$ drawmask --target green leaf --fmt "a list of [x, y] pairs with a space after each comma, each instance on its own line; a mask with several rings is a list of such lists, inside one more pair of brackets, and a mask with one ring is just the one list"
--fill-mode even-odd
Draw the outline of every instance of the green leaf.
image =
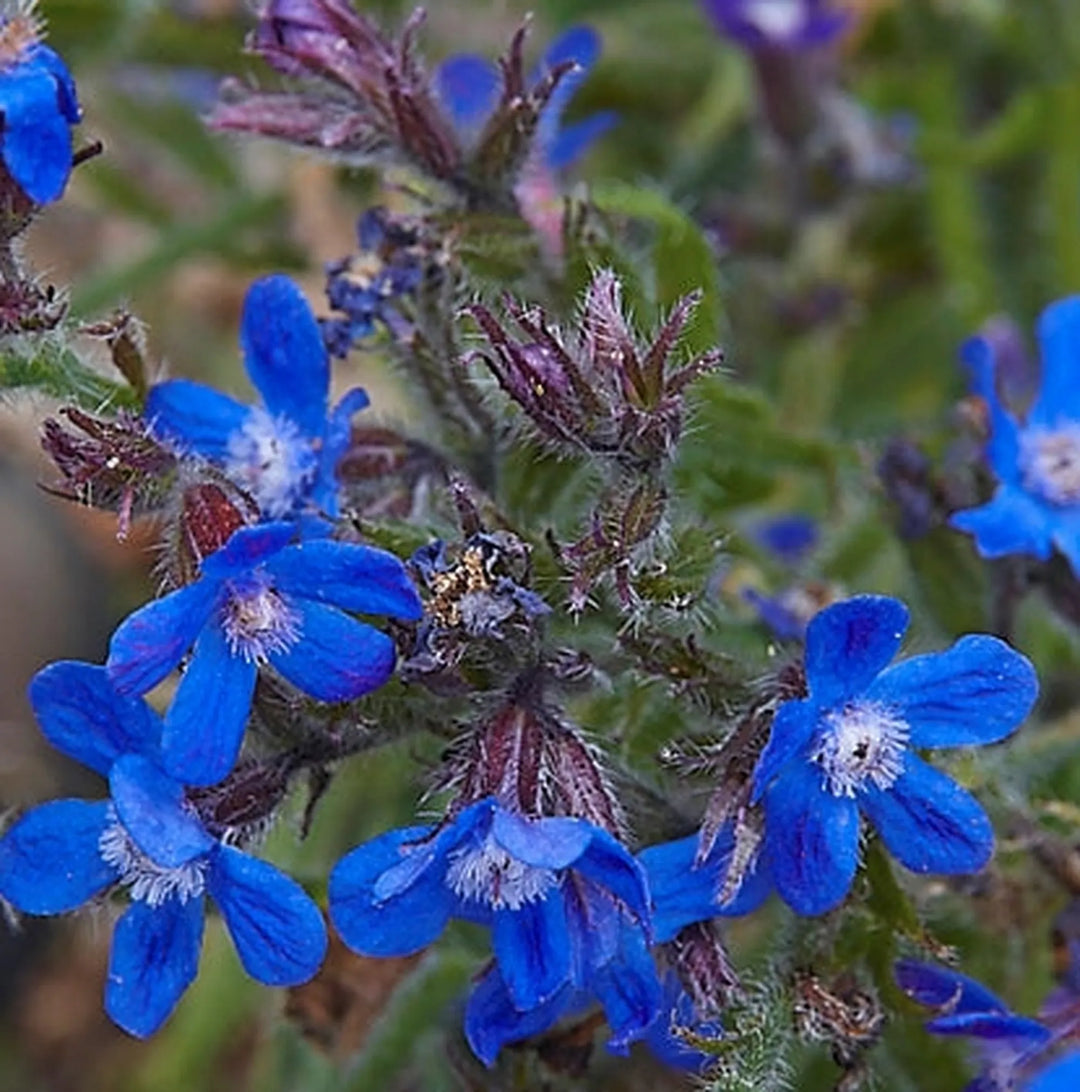
[[107, 407], [136, 407], [139, 401], [130, 387], [108, 379], [84, 364], [74, 352], [53, 340], [42, 340], [36, 343], [16, 339], [0, 346], [0, 393], [18, 390], [35, 390], [92, 412], [99, 412]]

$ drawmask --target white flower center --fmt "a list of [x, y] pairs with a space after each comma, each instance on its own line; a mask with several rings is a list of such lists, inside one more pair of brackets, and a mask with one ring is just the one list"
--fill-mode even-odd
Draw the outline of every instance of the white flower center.
[[822, 769], [829, 792], [836, 796], [854, 797], [856, 792], [869, 786], [887, 790], [903, 771], [903, 757], [910, 733], [908, 724], [887, 706], [872, 702], [855, 702], [839, 710], [827, 714], [811, 748], [810, 759]]
[[749, 0], [744, 5], [742, 15], [745, 21], [753, 25], [769, 40], [783, 42], [791, 40], [801, 31], [806, 20], [804, 0]]
[[1056, 505], [1067, 506], [1080, 502], [1080, 423], [1070, 423], [1063, 427], [1050, 430], [1037, 428], [1029, 429], [1021, 435], [1020, 463], [1025, 488]]
[[302, 626], [300, 615], [280, 593], [266, 585], [248, 589], [234, 589], [225, 605], [222, 622], [227, 641], [233, 654], [257, 663], [264, 663], [271, 654], [285, 652], [300, 639]]
[[454, 856], [450, 862], [447, 873], [447, 884], [462, 898], [484, 903], [496, 908], [507, 908], [514, 910], [545, 897], [549, 890], [558, 883], [558, 874], [554, 871], [528, 865], [513, 857], [489, 836], [482, 845], [465, 849]]
[[133, 900], [146, 902], [150, 907], [158, 907], [171, 897], [176, 897], [182, 904], [203, 894], [206, 885], [205, 876], [207, 864], [205, 857], [200, 857], [177, 867], [169, 868], [159, 865], [140, 850], [116, 815], [115, 810], [110, 810], [111, 820], [99, 839], [99, 851], [103, 860], [118, 870], [121, 884], [130, 888], [130, 895]]
[[230, 477], [254, 497], [265, 515], [276, 518], [290, 514], [301, 501], [316, 475], [317, 460], [309, 439], [302, 435], [295, 423], [284, 417], [273, 418], [263, 408], [255, 407], [243, 425], [229, 437], [225, 468]]

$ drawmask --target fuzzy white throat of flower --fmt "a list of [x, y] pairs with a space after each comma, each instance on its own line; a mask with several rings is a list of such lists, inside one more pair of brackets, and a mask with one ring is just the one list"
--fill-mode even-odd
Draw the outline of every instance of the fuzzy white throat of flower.
[[741, 13], [744, 20], [754, 26], [768, 39], [775, 42], [786, 42], [796, 37], [803, 28], [806, 18], [804, 0], [746, 0]]
[[257, 585], [249, 588], [234, 588], [223, 608], [222, 624], [229, 647], [233, 654], [255, 663], [264, 663], [271, 654], [285, 652], [300, 639], [302, 626], [301, 617], [284, 596], [271, 587]]
[[24, 61], [28, 53], [44, 36], [45, 24], [37, 9], [37, 0], [8, 0], [0, 3], [0, 71]]
[[130, 889], [130, 895], [133, 900], [147, 903], [150, 907], [158, 907], [174, 896], [182, 903], [201, 896], [206, 889], [206, 858], [198, 858], [179, 866], [170, 868], [159, 865], [139, 849], [117, 816], [114, 809], [110, 809], [110, 821], [100, 837], [98, 846], [102, 859], [119, 872], [119, 882]]
[[1025, 488], [1056, 505], [1067, 506], [1080, 502], [1080, 422], [1072, 422], [1055, 429], [1029, 428], [1021, 435], [1019, 461]]
[[242, 488], [252, 495], [265, 515], [276, 518], [290, 514], [303, 499], [317, 472], [317, 459], [310, 439], [304, 436], [294, 422], [284, 417], [274, 417], [260, 407], [254, 407], [242, 426], [229, 436], [225, 472]]
[[447, 873], [447, 883], [454, 892], [462, 898], [486, 904], [494, 908], [516, 910], [527, 904], [543, 899], [558, 882], [559, 877], [555, 871], [528, 865], [511, 855], [489, 836], [480, 845], [467, 847], [451, 857]]
[[851, 703], [841, 709], [826, 714], [811, 749], [810, 759], [822, 769], [827, 789], [835, 796], [854, 797], [859, 790], [870, 787], [884, 789], [890, 788], [903, 771], [904, 757], [910, 734], [909, 725], [886, 705], [869, 701]]

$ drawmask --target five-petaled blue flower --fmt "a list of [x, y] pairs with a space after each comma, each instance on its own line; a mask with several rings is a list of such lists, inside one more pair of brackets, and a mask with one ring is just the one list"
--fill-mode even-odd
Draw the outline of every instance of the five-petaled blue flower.
[[30, 699], [45, 735], [55, 747], [108, 778], [112, 799], [98, 802], [67, 799], [50, 802], [25, 813], [0, 839], [0, 895], [23, 913], [50, 916], [72, 911], [112, 888], [127, 887], [131, 903], [114, 930], [104, 1006], [113, 1021], [130, 1033], [144, 1038], [161, 1027], [196, 974], [203, 932], [204, 895], [208, 893], [219, 907], [244, 968], [253, 977], [269, 985], [293, 985], [308, 980], [320, 966], [327, 943], [321, 912], [298, 884], [271, 866], [222, 841], [228, 832], [207, 827], [182, 785], [163, 773], [154, 759], [162, 721], [141, 699], [120, 695], [111, 687], [103, 667], [64, 661], [48, 666], [31, 682]]
[[527, 819], [486, 797], [439, 827], [415, 827], [391, 831], [351, 851], [335, 866], [329, 880], [329, 912], [336, 929], [348, 945], [364, 955], [393, 956], [417, 952], [435, 940], [452, 916], [490, 926], [496, 963], [477, 986], [466, 1013], [466, 1035], [475, 1053], [490, 1065], [504, 1043], [533, 1035], [596, 996], [604, 1003], [612, 1033], [610, 1046], [621, 1051], [653, 1022], [659, 1005], [660, 987], [649, 951], [649, 900], [643, 870], [611, 834], [577, 817]]
[[70, 128], [79, 122], [81, 115], [74, 82], [68, 69], [57, 53], [39, 41], [40, 28], [32, 13], [27, 11], [0, 18], [0, 112], [2, 119], [0, 138], [0, 156], [12, 178], [30, 199], [39, 205], [58, 200], [66, 186], [72, 167], [72, 144]]
[[977, 1044], [980, 1074], [967, 1088], [967, 1092], [1003, 1092], [1017, 1087], [1017, 1079], [1041, 1053], [1054, 1036], [1052, 1030], [1039, 1021], [1013, 1013], [999, 998], [975, 980], [949, 969], [915, 960], [903, 959], [896, 963], [894, 970], [897, 983], [906, 994], [921, 1005], [937, 1010], [937, 1015], [926, 1024], [926, 1029], [937, 1035], [972, 1038]]
[[722, 34], [751, 50], [767, 49], [804, 50], [826, 45], [843, 33], [850, 21], [850, 13], [829, 8], [828, 0], [704, 0], [704, 6]]
[[975, 389], [989, 406], [991, 435], [985, 453], [999, 484], [990, 503], [954, 514], [950, 521], [954, 527], [974, 535], [978, 551], [986, 559], [1021, 553], [1047, 560], [1055, 546], [1065, 557], [1080, 577], [1080, 296], [1063, 299], [1046, 308], [1037, 324], [1042, 366], [1041, 387], [1021, 426], [1003, 405], [997, 391], [994, 344], [985, 337], [973, 337], [962, 347], [962, 357], [972, 371]]
[[195, 649], [165, 717], [161, 751], [166, 771], [188, 785], [207, 785], [222, 779], [233, 766], [240, 747], [260, 664], [268, 663], [294, 686], [324, 702], [353, 700], [385, 683], [393, 670], [396, 649], [389, 636], [342, 611], [356, 611], [412, 621], [422, 617], [422, 603], [398, 557], [371, 547], [323, 539], [293, 543], [297, 528], [283, 521], [238, 529], [224, 547], [202, 560], [199, 579], [135, 611], [114, 632], [106, 665], [112, 682], [124, 693], [146, 693], [177, 667], [189, 647]]
[[[568, 104], [598, 59], [601, 47], [600, 37], [592, 27], [581, 25], [567, 30], [550, 45], [532, 79], [533, 85], [555, 67], [568, 61], [577, 66], [565, 74], [541, 113], [535, 140], [538, 161], [550, 171], [558, 171], [570, 165], [616, 122], [616, 115], [610, 111], [598, 112], [570, 125], [562, 126], [562, 116]], [[440, 99], [460, 133], [467, 137], [480, 131], [497, 103], [502, 87], [502, 77], [496, 65], [481, 56], [463, 54], [450, 57], [437, 68], [434, 78]]]
[[332, 411], [328, 410], [330, 363], [316, 319], [296, 285], [286, 276], [274, 275], [252, 283], [245, 300], [240, 331], [246, 371], [262, 397], [262, 405], [247, 406], [220, 392], [194, 381], [178, 379], [156, 384], [149, 392], [144, 413], [155, 433], [182, 452], [199, 455], [217, 464], [256, 500], [265, 518], [278, 519], [310, 513], [334, 517], [338, 513], [336, 466], [349, 444], [351, 417], [369, 403], [365, 392], [360, 387], [347, 392]]
[[966, 635], [945, 651], [911, 658], [889, 667], [909, 622], [906, 606], [892, 598], [860, 595], [819, 612], [807, 629], [805, 660], [808, 697], [783, 703], [776, 712], [769, 741], [754, 771], [754, 801], [763, 800], [765, 815], [765, 855], [778, 892], [796, 912], [814, 916], [838, 904], [850, 888], [858, 863], [861, 810], [876, 828], [890, 852], [911, 871], [953, 874], [979, 871], [993, 854], [993, 827], [979, 803], [948, 776], [926, 763], [913, 749], [984, 744], [1003, 739], [1023, 721], [1037, 697], [1037, 678], [1030, 662], [999, 639], [986, 635]]

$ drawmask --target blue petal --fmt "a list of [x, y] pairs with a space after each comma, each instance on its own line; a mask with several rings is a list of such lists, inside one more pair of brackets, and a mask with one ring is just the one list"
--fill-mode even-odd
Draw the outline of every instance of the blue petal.
[[990, 436], [986, 448], [986, 457], [998, 478], [1005, 484], [1020, 485], [1019, 457], [1019, 430], [1016, 422], [1001, 403], [997, 388], [997, 366], [993, 344], [983, 337], [974, 337], [965, 342], [961, 349], [960, 356], [972, 375], [972, 389], [983, 398], [990, 413]]
[[1052, 534], [1053, 544], [1069, 563], [1075, 575], [1080, 579], [1080, 507], [1074, 506], [1057, 511]]
[[912, 752], [905, 755], [905, 770], [889, 789], [869, 789], [860, 794], [859, 802], [893, 856], [910, 870], [924, 873], [965, 874], [979, 871], [991, 859], [994, 843], [993, 828], [984, 810], [977, 800], [948, 776], [925, 762]]
[[1073, 1092], [1080, 1087], [1080, 1051], [1073, 1051], [1051, 1065], [1033, 1079], [1027, 1087], [1026, 1092]]
[[293, 595], [368, 614], [384, 614], [407, 621], [416, 621], [424, 614], [421, 601], [400, 559], [386, 551], [362, 545], [316, 539], [288, 547], [266, 563], [266, 569], [273, 577], [277, 587]]
[[147, 759], [138, 755], [127, 755], [118, 760], [111, 769], [109, 780], [114, 804], [121, 822], [139, 848], [157, 864], [166, 868], [178, 867], [207, 853], [216, 843], [186, 804], [183, 786], [169, 777]]
[[862, 693], [897, 653], [908, 622], [908, 609], [898, 600], [883, 596], [863, 595], [839, 602], [821, 611], [812, 619], [807, 628], [805, 662], [810, 698], [824, 706], [837, 704]]
[[434, 74], [435, 87], [440, 100], [456, 128], [467, 135], [480, 127], [494, 109], [500, 93], [501, 81], [497, 68], [487, 59], [473, 55], [464, 54], [451, 57], [438, 66]]
[[1051, 428], [1080, 420], [1080, 296], [1071, 296], [1055, 302], [1043, 311], [1036, 326], [1040, 346], [1042, 374], [1039, 394], [1028, 413], [1028, 423]]
[[757, 866], [748, 873], [735, 899], [721, 907], [718, 901], [722, 878], [725, 874], [733, 847], [732, 831], [730, 824], [719, 835], [707, 860], [699, 865], [695, 862], [700, 838], [695, 834], [679, 840], [648, 847], [637, 856], [645, 870], [653, 902], [652, 929], [656, 943], [668, 942], [686, 925], [720, 916], [739, 916], [749, 913], [762, 903], [772, 888], [766, 871]]
[[820, 773], [808, 765], [796, 764], [765, 795], [766, 848], [775, 884], [780, 895], [798, 914], [809, 916], [823, 913], [841, 902], [850, 888], [858, 862], [859, 817], [855, 800], [833, 796], [822, 788]]
[[586, 851], [595, 830], [587, 821], [574, 818], [527, 819], [496, 805], [493, 815], [492, 833], [496, 841], [512, 856], [526, 864], [537, 868], [562, 869], [574, 863]]
[[522, 1010], [532, 1009], [551, 998], [570, 978], [572, 957], [564, 894], [560, 886], [549, 890], [544, 897], [516, 908], [498, 907], [493, 914], [492, 945], [502, 977], [515, 1008]]
[[[426, 947], [443, 931], [450, 916], [455, 897], [445, 884], [446, 856], [433, 852], [430, 841], [431, 827], [413, 827], [388, 832], [353, 850], [338, 862], [329, 876], [329, 914], [335, 928], [348, 946], [361, 954], [380, 957], [412, 954]], [[387, 897], [380, 897], [376, 889], [379, 880], [415, 852], [420, 865], [410, 877], [411, 882]]]
[[142, 902], [134, 902], [115, 927], [105, 994], [105, 1008], [111, 1019], [130, 1034], [142, 1038], [152, 1035], [171, 1014], [183, 993], [196, 976], [202, 940], [204, 917], [202, 898], [183, 903], [173, 898], [156, 907]]
[[603, 111], [591, 115], [575, 123], [561, 127], [550, 139], [544, 150], [544, 163], [552, 172], [566, 168], [583, 155], [591, 145], [613, 127], [618, 120], [618, 115], [613, 111]]
[[271, 559], [291, 542], [297, 533], [294, 523], [282, 520], [241, 528], [232, 534], [224, 546], [203, 560], [200, 569], [206, 579], [223, 580], [244, 575]]
[[337, 466], [350, 446], [352, 433], [351, 426], [352, 417], [369, 405], [369, 399], [363, 388], [353, 388], [342, 397], [331, 412], [319, 456], [319, 469], [316, 483], [312, 490], [312, 502], [328, 515], [336, 516], [338, 511], [337, 493], [339, 484], [336, 475]]
[[180, 662], [215, 609], [221, 586], [216, 582], [201, 580], [151, 602], [128, 616], [112, 635], [106, 667], [109, 680], [122, 693], [144, 694], [162, 681]]
[[642, 929], [627, 924], [623, 927], [618, 957], [596, 972], [593, 981], [593, 987], [605, 1010], [611, 1032], [607, 1046], [612, 1052], [626, 1054], [632, 1041], [643, 1036], [657, 1017], [663, 1004], [663, 991]]
[[991, 501], [984, 505], [954, 513], [948, 520], [950, 526], [975, 536], [977, 552], [984, 558], [991, 559], [1014, 554], [1028, 554], [1045, 561], [1050, 557], [1053, 522], [1051, 511], [1030, 494], [1018, 488], [1002, 485], [997, 491]]
[[894, 975], [897, 983], [906, 995], [921, 1005], [934, 1008], [947, 1008], [950, 1013], [1006, 1013], [1008, 1009], [1004, 1002], [976, 980], [947, 968], [911, 959], [900, 959], [894, 965]]
[[994, 1041], [999, 1040], [1018, 1040], [1031, 1045], [1046, 1043], [1052, 1036], [1050, 1029], [1033, 1019], [1010, 1013], [969, 1012], [939, 1017], [927, 1022], [926, 1029], [935, 1034], [965, 1036]]
[[591, 26], [581, 25], [570, 29], [558, 37], [547, 50], [537, 71], [532, 75], [534, 84], [555, 67], [570, 61], [577, 67], [565, 72], [543, 109], [538, 123], [536, 140], [540, 148], [547, 150], [554, 146], [560, 126], [562, 114], [595, 63], [601, 51], [601, 37]]
[[301, 638], [285, 653], [271, 653], [268, 658], [276, 670], [291, 683], [309, 695], [326, 702], [344, 701], [359, 697], [383, 685], [392, 674], [396, 657], [395, 644], [386, 634], [335, 609], [307, 600], [294, 600], [291, 605], [299, 615]]
[[647, 880], [643, 868], [620, 842], [607, 832], [596, 828], [585, 852], [575, 863], [575, 870], [608, 890], [620, 900], [640, 922], [648, 923], [650, 919], [650, 906]]
[[3, 160], [15, 181], [35, 203], [44, 204], [54, 201], [63, 193], [72, 167], [72, 148], [69, 124], [60, 109], [60, 90], [52, 74], [31, 64], [22, 64], [0, 74], [0, 110], [3, 114], [2, 149]]
[[304, 435], [321, 438], [326, 426], [330, 375], [329, 360], [317, 323], [305, 298], [293, 281], [281, 274], [257, 280], [246, 294], [241, 323], [241, 339], [247, 371], [270, 414], [286, 417], [297, 424]]
[[496, 966], [480, 979], [467, 1002], [464, 1027], [466, 1038], [475, 1055], [487, 1066], [492, 1066], [503, 1045], [537, 1035], [547, 1030], [578, 1000], [573, 989], [568, 986], [558, 992], [546, 1002], [530, 1010], [517, 1011]]
[[233, 767], [241, 748], [258, 672], [256, 663], [232, 652], [223, 629], [212, 621], [200, 634], [189, 662], [165, 717], [161, 749], [162, 762], [169, 774], [185, 784], [200, 786], [214, 784], [226, 777]]
[[45, 736], [54, 747], [104, 776], [118, 756], [131, 751], [154, 752], [159, 744], [161, 728], [160, 718], [143, 700], [118, 694], [110, 682], [104, 667], [73, 661], [63, 661], [50, 664], [34, 676], [29, 687], [30, 702]]
[[224, 462], [229, 454], [229, 439], [242, 428], [252, 410], [225, 394], [203, 384], [183, 379], [176, 379], [153, 385], [147, 395], [144, 414], [155, 435], [176, 445], [185, 451], [196, 453], [216, 462]]
[[782, 704], [775, 714], [768, 742], [758, 759], [753, 775], [753, 794], [750, 800], [756, 804], [771, 783], [789, 763], [802, 753], [809, 743], [816, 729], [822, 711], [815, 701], [793, 700]]
[[327, 948], [327, 936], [323, 915], [303, 888], [272, 865], [227, 846], [221, 846], [214, 855], [208, 877], [208, 889], [221, 911], [242, 964], [249, 975], [261, 982], [274, 986], [292, 986], [308, 981], [320, 967]]
[[945, 651], [914, 657], [890, 667], [870, 686], [865, 698], [892, 706], [909, 725], [911, 744], [917, 747], [965, 746], [995, 742], [1010, 734], [1028, 715], [1038, 695], [1038, 679], [1031, 662], [1004, 642], [990, 635], [967, 635]]
[[77, 908], [118, 879], [118, 873], [102, 859], [98, 842], [110, 822], [108, 802], [89, 803], [77, 800], [60, 800], [45, 804], [30, 811], [11, 826], [0, 840], [0, 895], [22, 912], [38, 915], [60, 914]]
[[32, 48], [28, 58], [31, 64], [45, 68], [56, 80], [58, 95], [58, 104], [62, 113], [71, 124], [80, 122], [81, 116], [75, 83], [67, 66], [60, 56], [52, 49], [44, 44], [39, 43]]

